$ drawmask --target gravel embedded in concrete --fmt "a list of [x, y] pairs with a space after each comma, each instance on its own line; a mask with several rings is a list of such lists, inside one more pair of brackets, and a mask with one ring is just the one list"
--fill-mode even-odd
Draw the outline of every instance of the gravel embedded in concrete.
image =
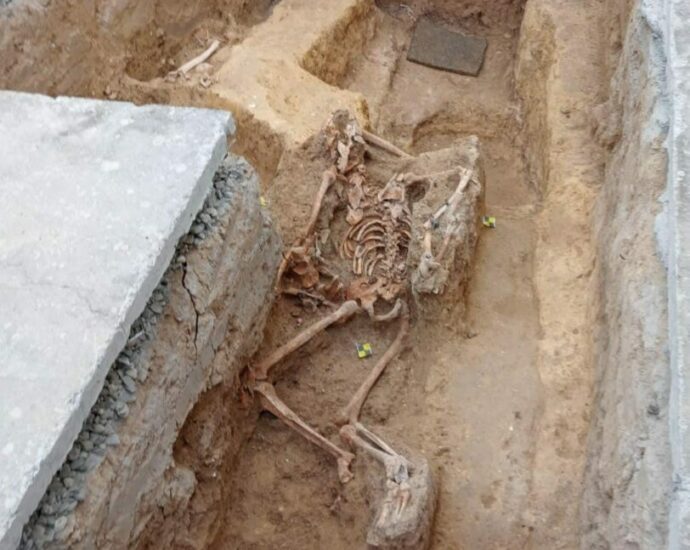
[[186, 255], [192, 247], [196, 247], [217, 229], [219, 218], [228, 211], [234, 191], [233, 186], [248, 175], [250, 168], [244, 159], [229, 155], [219, 168], [213, 179], [213, 188], [191, 228], [197, 227], [196, 232], [192, 230], [181, 239], [171, 265], [152, 295], [142, 314], [132, 325], [127, 345], [113, 363], [106, 377], [106, 381], [100, 394], [59, 472], [55, 475], [37, 508], [24, 528], [20, 548], [24, 550], [31, 550], [49, 547], [59, 548], [64, 529], [68, 527], [71, 514], [86, 497], [85, 487], [88, 474], [100, 465], [107, 452], [107, 447], [120, 444], [116, 431], [120, 423], [128, 416], [130, 404], [136, 399], [138, 387], [146, 380], [148, 369], [146, 354], [147, 345], [155, 336], [157, 323], [168, 301], [169, 273], [186, 267]]
[[[157, 106], [139, 107], [125, 103], [0, 92], [0, 191], [4, 199], [0, 205], [0, 337], [0, 435], [3, 464], [0, 474], [0, 548], [13, 548], [20, 539], [21, 530], [71, 446], [103, 384], [106, 370], [125, 344], [127, 333], [169, 264], [180, 236], [186, 232], [208, 193], [214, 173], [226, 152], [226, 134], [233, 129], [228, 112]], [[96, 450], [103, 453], [109, 434], [100, 421], [93, 431]], [[123, 387], [116, 398], [124, 402], [134, 397]], [[85, 461], [76, 463], [76, 472], [84, 472]]]

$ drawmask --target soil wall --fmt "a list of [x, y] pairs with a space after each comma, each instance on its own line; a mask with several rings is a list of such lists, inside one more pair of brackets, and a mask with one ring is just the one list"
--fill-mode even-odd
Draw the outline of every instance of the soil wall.
[[668, 410], [670, 385], [666, 270], [663, 249], [664, 221], [661, 215], [667, 176], [666, 136], [669, 122], [665, 92], [666, 76], [663, 41], [662, 3], [642, 2], [610, 2], [608, 18], [610, 85], [608, 99], [593, 110], [594, 136], [607, 151], [604, 185], [596, 205], [594, 225], [597, 242], [597, 289], [599, 305], [595, 327], [596, 390], [590, 435], [582, 507], [582, 548], [665, 548], [667, 543], [667, 526], [671, 489], [671, 473]]
[[88, 0], [77, 3], [52, 0], [11, 0], [0, 3], [0, 88], [59, 95], [106, 97], [112, 94], [113, 80], [126, 73], [140, 80], [147, 80], [176, 68], [183, 60], [178, 56], [188, 45], [198, 49], [210, 36], [194, 36], [194, 29], [204, 27], [209, 34], [227, 43], [240, 39], [247, 27], [267, 14], [272, 4], [271, 0], [207, 0], [196, 2], [178, 0], [138, 2], [134, 0]]

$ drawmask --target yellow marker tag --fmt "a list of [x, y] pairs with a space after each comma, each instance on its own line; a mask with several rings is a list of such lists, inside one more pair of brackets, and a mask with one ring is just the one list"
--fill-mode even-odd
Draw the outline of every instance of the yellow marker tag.
[[267, 203], [266, 199], [262, 196], [260, 196], [259, 199], [260, 204], [262, 207], [266, 207]]
[[482, 218], [482, 222], [485, 227], [490, 228], [495, 228], [496, 226], [496, 218], [493, 216], [483, 216]]
[[373, 351], [372, 347], [370, 343], [366, 343], [362, 344], [357, 343], [356, 346], [357, 350], [357, 354], [360, 359], [364, 359], [373, 355]]

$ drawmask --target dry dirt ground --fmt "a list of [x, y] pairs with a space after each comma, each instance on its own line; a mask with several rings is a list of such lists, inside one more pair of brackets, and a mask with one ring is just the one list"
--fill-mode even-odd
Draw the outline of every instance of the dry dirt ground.
[[[534, 217], [537, 205], [523, 166], [513, 82], [513, 65], [520, 11], [482, 31], [491, 40], [484, 68], [478, 79], [447, 73], [408, 62], [404, 57], [411, 30], [404, 14], [399, 19], [384, 12], [378, 15], [378, 31], [362, 59], [347, 77], [344, 85], [368, 97], [377, 131], [417, 152], [448, 146], [458, 136], [472, 132], [480, 137], [486, 174], [486, 212], [497, 217], [497, 228], [483, 230], [465, 304], [445, 302], [436, 318], [417, 319], [404, 353], [389, 366], [364, 408], [364, 422], [399, 446], [422, 452], [435, 465], [441, 489], [434, 534], [434, 548], [522, 548], [531, 528], [522, 519], [530, 486], [535, 418], [542, 403], [536, 356], [539, 321], [533, 283]], [[230, 506], [215, 548], [362, 548], [370, 516], [367, 483], [378, 483], [378, 465], [358, 460], [354, 482], [341, 486], [331, 459], [267, 414], [259, 420], [256, 432], [238, 458]], [[334, 329], [287, 361], [277, 390], [286, 402], [324, 434], [338, 438], [333, 420], [372, 364], [356, 358], [355, 343], [372, 342], [375, 352], [381, 353], [394, 336], [395, 326], [380, 331], [365, 319], [359, 319]], [[261, 356], [315, 318], [286, 299], [276, 305]]]
[[[550, 196], [528, 175], [526, 136], [514, 80], [523, 1], [420, 0], [405, 3], [380, 1], [374, 33], [361, 56], [318, 101], [347, 96], [339, 87], [365, 96], [374, 131], [416, 154], [444, 147], [471, 133], [480, 137], [486, 181], [485, 213], [497, 217], [497, 227], [482, 230], [464, 301], [442, 300], [436, 314], [416, 318], [403, 352], [387, 369], [364, 406], [363, 421], [397, 447], [422, 453], [432, 462], [440, 490], [432, 547], [436, 549], [575, 548], [578, 473], [587, 425], [587, 367], [571, 366], [587, 354], [580, 304], [586, 288], [560, 280], [588, 281], [589, 244], [586, 239], [592, 193], [557, 189]], [[380, 483], [379, 465], [357, 458], [354, 481], [340, 485], [333, 460], [268, 414], [262, 414], [253, 434], [231, 465], [227, 504], [213, 549], [362, 549], [370, 518], [371, 484]], [[206, 90], [183, 83], [134, 83], [165, 75], [166, 71], [200, 52], [212, 37], [230, 44], [240, 43], [252, 24], [270, 17], [273, 1], [263, 0], [241, 18], [230, 20], [221, 7], [250, 5], [240, 0], [216, 1], [204, 16], [176, 34], [170, 25], [138, 32], [122, 55], [87, 86], [69, 72], [71, 86], [58, 91], [93, 96], [234, 109], [221, 88], [232, 85], [233, 73]], [[373, 359], [358, 360], [354, 344], [370, 341], [377, 357], [395, 336], [395, 322], [382, 328], [361, 317], [326, 332], [282, 363], [277, 392], [289, 406], [327, 437], [339, 441], [333, 419], [370, 369]], [[562, 65], [575, 61], [584, 65], [556, 76], [561, 103], [578, 98], [555, 114], [558, 150], [550, 171], [566, 175], [568, 165], [596, 180], [597, 159], [587, 152], [588, 126], [584, 113], [596, 75], [585, 65], [593, 56], [597, 0], [588, 0], [577, 6], [563, 0], [553, 0], [554, 11], [561, 19]], [[429, 7], [450, 26], [488, 37], [489, 45], [483, 70], [477, 78], [456, 75], [410, 63], [405, 59], [413, 19]], [[310, 197], [318, 182], [295, 175], [295, 195], [281, 199], [271, 194], [271, 181], [282, 149], [263, 134], [252, 138], [246, 133], [247, 119], [236, 113], [239, 123], [238, 149], [256, 163], [269, 156], [273, 161], [257, 165], [275, 218], [309, 210], [309, 204], [294, 204], [295, 197]], [[286, 297], [275, 304], [259, 356], [263, 356], [324, 313], [307, 311]], [[53, 92], [61, 75], [31, 77], [30, 65], [0, 58], [0, 75], [19, 88]], [[305, 88], [295, 92], [299, 105], [280, 103], [280, 128], [286, 128], [312, 106], [301, 104], [314, 82], [302, 79]], [[14, 45], [25, 57], [40, 59], [43, 50], [28, 41]], [[233, 52], [221, 50], [210, 62], [213, 73]], [[273, 75], [264, 75], [272, 83], [281, 82], [282, 59]], [[316, 123], [310, 119], [299, 128], [303, 134]], [[224, 407], [225, 393], [212, 406]]]

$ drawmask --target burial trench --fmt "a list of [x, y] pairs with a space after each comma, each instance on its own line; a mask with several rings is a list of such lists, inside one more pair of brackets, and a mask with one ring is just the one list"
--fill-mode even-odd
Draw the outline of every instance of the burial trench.
[[[231, 110], [238, 124], [232, 151], [246, 157], [260, 175], [254, 186], [286, 247], [305, 224], [320, 179], [303, 147], [335, 109], [347, 109], [377, 133], [417, 156], [477, 137], [485, 185], [484, 213], [496, 216], [496, 229], [482, 229], [477, 247], [451, 291], [417, 314], [407, 346], [372, 391], [363, 418], [395, 444], [423, 453], [435, 470], [440, 493], [430, 547], [638, 548], [683, 547], [685, 534], [684, 469], [682, 322], [683, 278], [682, 157], [676, 146], [682, 134], [683, 103], [671, 90], [683, 89], [685, 73], [676, 63], [686, 35], [680, 3], [604, 2], [395, 2], [283, 0], [279, 3], [212, 2], [150, 6], [102, 4], [96, 9], [67, 11], [57, 3], [38, 8], [16, 0], [0, 8], [0, 20], [7, 30], [0, 39], [0, 86], [19, 90]], [[24, 547], [335, 548], [363, 547], [375, 500], [376, 466], [358, 460], [353, 483], [340, 485], [332, 460], [271, 417], [237, 404], [238, 374], [253, 351], [261, 358], [320, 315], [281, 297], [256, 320], [247, 350], [216, 340], [208, 368], [180, 358], [178, 331], [198, 332], [198, 312], [183, 330], [161, 287], [152, 302], [164, 324], [152, 341], [166, 361], [207, 380], [174, 415], [163, 400], [152, 418], [139, 413], [166, 387], [165, 377], [143, 379], [126, 419], [111, 433], [119, 440], [85, 476], [85, 483], [66, 499], [73, 510], [38, 509], [25, 530]], [[381, 353], [394, 335], [358, 319], [327, 333], [282, 364], [277, 389], [284, 400], [327, 437], [338, 441], [332, 417], [371, 365], [352, 356], [354, 343], [367, 340]], [[447, 73], [410, 63], [405, 57], [415, 21], [424, 16], [488, 40], [485, 64], [477, 78]], [[198, 260], [200, 273], [211, 274], [215, 251], [231, 238], [232, 217], [208, 243], [205, 226], [189, 237], [203, 252], [179, 252], [170, 272]], [[166, 79], [167, 72], [202, 51], [214, 37], [224, 44], [190, 79]], [[150, 460], [142, 425], [153, 431], [162, 424], [169, 436], [149, 469], [141, 469], [136, 458]], [[235, 157], [219, 177], [233, 188], [252, 178], [250, 167]], [[194, 284], [183, 275], [171, 287], [196, 310]], [[57, 474], [54, 489], [59, 487], [69, 475]]]

